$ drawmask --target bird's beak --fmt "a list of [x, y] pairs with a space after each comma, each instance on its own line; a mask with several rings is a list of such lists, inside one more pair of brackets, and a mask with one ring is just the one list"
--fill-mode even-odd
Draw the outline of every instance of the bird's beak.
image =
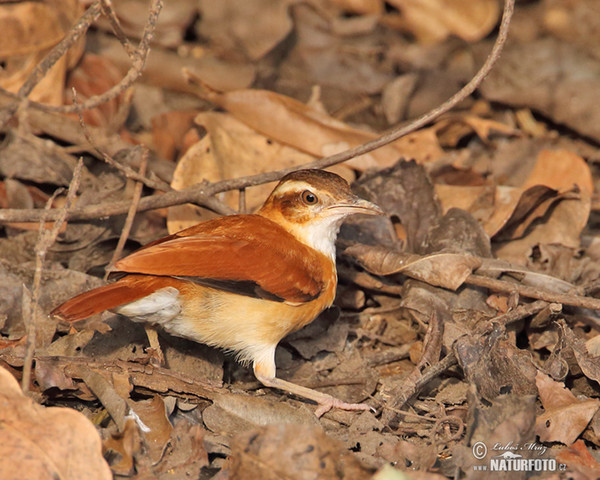
[[373, 203], [356, 196], [353, 196], [346, 201], [338, 203], [327, 208], [337, 215], [341, 213], [348, 214], [384, 215], [384, 212], [380, 207]]

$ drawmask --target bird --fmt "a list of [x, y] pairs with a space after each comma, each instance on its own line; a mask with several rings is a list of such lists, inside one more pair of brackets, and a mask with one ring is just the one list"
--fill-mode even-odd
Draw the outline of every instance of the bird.
[[309, 324], [334, 302], [337, 284], [335, 241], [344, 218], [354, 214], [382, 215], [383, 211], [375, 204], [353, 194], [348, 183], [341, 176], [322, 170], [310, 169], [292, 172], [283, 177], [256, 213], [229, 215], [206, 221], [151, 242], [116, 262], [110, 270], [116, 281], [77, 295], [54, 309], [50, 314], [63, 321], [75, 322], [108, 310], [154, 328], [159, 327], [170, 334], [233, 352], [243, 364], [252, 364], [255, 377], [263, 384], [317, 403], [316, 415], [320, 416], [332, 408], [348, 410], [369, 410], [369, 405], [345, 402], [330, 395], [276, 377], [275, 351], [278, 344], [285, 336]]

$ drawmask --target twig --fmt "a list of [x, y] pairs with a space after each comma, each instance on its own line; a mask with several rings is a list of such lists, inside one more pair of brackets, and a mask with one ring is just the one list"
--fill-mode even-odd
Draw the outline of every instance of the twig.
[[[22, 101], [26, 100], [28, 96], [39, 82], [47, 73], [50, 69], [69, 49], [72, 45], [84, 35], [95, 20], [100, 16], [102, 8], [100, 2], [96, 1], [86, 11], [68, 33], [45, 57], [34, 69], [16, 94], [11, 93], [1, 89], [3, 93], [9, 94], [18, 100], [4, 109], [0, 115], [0, 129], [4, 128], [7, 123], [17, 111]], [[44, 106], [36, 102], [30, 102], [31, 105]]]
[[[33, 291], [28, 325], [27, 326], [27, 332], [26, 353], [23, 367], [22, 388], [24, 392], [28, 391], [31, 379], [31, 374], [32, 364], [36, 346], [36, 327], [39, 303], [40, 289], [45, 257], [48, 250], [55, 241], [62, 225], [66, 219], [68, 212], [72, 205], [76, 195], [80, 183], [83, 160], [80, 159], [74, 171], [73, 175], [66, 198], [65, 204], [61, 210], [62, 214], [55, 222], [52, 229], [49, 231], [45, 229], [45, 218], [40, 222], [39, 233], [36, 249], [36, 257], [35, 270], [33, 282]], [[55, 196], [48, 200], [46, 207], [48, 209]]]
[[[202, 185], [178, 191], [173, 191], [162, 194], [143, 197], [140, 201], [138, 208], [138, 212], [168, 207], [186, 203], [196, 203], [223, 215], [235, 213], [233, 209], [225, 206], [215, 198], [205, 192], [211, 189], [203, 190]], [[125, 214], [129, 209], [130, 201], [116, 201], [74, 209], [68, 215], [68, 220], [85, 220]], [[56, 220], [60, 214], [60, 209], [52, 209], [47, 212], [43, 212], [38, 209], [1, 209], [0, 214], [0, 223], [11, 222], [36, 222], [43, 218], [50, 220]]]
[[[118, 242], [110, 262], [106, 270], [105, 281], [108, 277], [110, 268], [117, 260], [121, 255], [126, 241], [129, 235], [141, 196], [143, 188], [143, 183], [139, 182], [136, 182], [130, 208], [128, 213]], [[149, 152], [145, 148], [142, 158], [139, 172], [142, 177], [145, 175], [148, 159]]]

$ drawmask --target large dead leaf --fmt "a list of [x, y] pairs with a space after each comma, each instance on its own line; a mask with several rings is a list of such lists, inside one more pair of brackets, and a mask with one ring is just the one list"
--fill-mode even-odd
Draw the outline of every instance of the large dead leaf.
[[[203, 86], [197, 90], [200, 96], [222, 107], [239, 120], [269, 138], [273, 139], [316, 157], [328, 156], [365, 143], [377, 137], [374, 133], [354, 128], [318, 110], [289, 97], [266, 90], [239, 90], [221, 93]], [[364, 170], [370, 167], [381, 167], [390, 166], [405, 154], [402, 139], [366, 154], [362, 155], [345, 163], [360, 170]]]
[[54, 407], [46, 408], [36, 404], [23, 395], [15, 379], [4, 369], [0, 368], [0, 427], [2, 439], [0, 443], [0, 477], [4, 480], [17, 480], [25, 477], [46, 480], [58, 478], [66, 480], [89, 480], [112, 479], [111, 472], [102, 456], [100, 438], [91, 422], [79, 412], [71, 409]]
[[357, 259], [362, 266], [370, 272], [377, 275], [389, 275], [397, 273], [401, 273], [435, 286], [456, 290], [473, 271], [481, 265], [481, 260], [470, 255], [459, 253], [437, 253], [425, 256], [403, 253], [380, 247], [371, 247], [364, 245], [356, 245], [345, 250], [345, 254], [350, 255]]
[[295, 408], [286, 403], [265, 398], [234, 394], [214, 396], [214, 404], [203, 411], [203, 420], [208, 429], [216, 433], [230, 437], [243, 432], [251, 430], [259, 426], [281, 424], [318, 425], [318, 421], [313, 413], [307, 408]]
[[579, 400], [564, 385], [564, 383], [554, 381], [548, 376], [538, 371], [536, 378], [536, 382], [542, 403], [544, 407], [545, 412], [536, 418], [536, 432], [542, 441], [560, 442], [566, 445], [571, 445], [583, 431], [593, 416], [600, 407], [600, 400], [596, 399]]

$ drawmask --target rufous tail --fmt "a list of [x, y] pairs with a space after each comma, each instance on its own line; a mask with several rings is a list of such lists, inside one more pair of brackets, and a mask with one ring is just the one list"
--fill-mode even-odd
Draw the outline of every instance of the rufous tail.
[[61, 319], [68, 322], [75, 322], [134, 301], [151, 294], [162, 286], [157, 284], [160, 278], [141, 275], [129, 275], [113, 283], [85, 292], [70, 299], [50, 312], [50, 315]]

